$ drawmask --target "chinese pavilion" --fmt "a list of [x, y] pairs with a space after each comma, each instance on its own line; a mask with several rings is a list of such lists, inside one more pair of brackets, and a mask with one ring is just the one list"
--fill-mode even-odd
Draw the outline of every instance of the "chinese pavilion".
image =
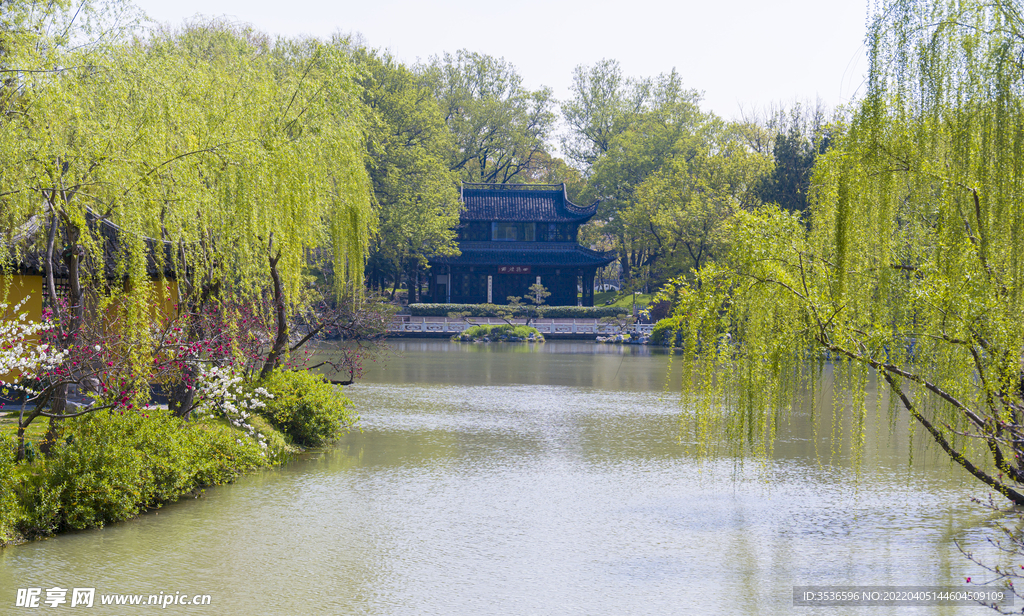
[[[540, 282], [551, 294], [545, 302], [550, 305], [576, 305], [593, 306], [593, 287], [596, 270], [615, 260], [615, 254], [597, 252], [580, 246], [577, 241], [578, 227], [595, 215], [597, 203], [583, 208], [569, 201], [564, 185], [484, 184], [464, 183], [461, 192], [463, 210], [460, 219], [458, 242], [462, 255], [453, 257], [438, 256], [430, 258], [429, 301], [441, 303], [487, 303], [506, 304], [508, 296], [526, 296], [531, 285]], [[582, 301], [578, 300], [578, 288], [582, 288]]]

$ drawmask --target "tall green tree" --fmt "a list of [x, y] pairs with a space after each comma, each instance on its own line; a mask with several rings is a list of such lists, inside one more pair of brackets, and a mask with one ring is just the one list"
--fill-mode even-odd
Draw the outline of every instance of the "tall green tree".
[[454, 141], [431, 90], [411, 71], [388, 55], [365, 49], [358, 49], [353, 52], [353, 60], [362, 71], [359, 78], [363, 101], [371, 111], [368, 136], [367, 163], [376, 203], [378, 228], [371, 242], [368, 258], [368, 278], [382, 288], [389, 279], [396, 289], [404, 274], [413, 279], [426, 262], [426, 255], [451, 254], [456, 251], [455, 232], [459, 219], [457, 175], [449, 170], [447, 157], [454, 147]]
[[334, 292], [339, 301], [352, 281], [362, 282], [366, 251], [377, 222], [372, 209], [371, 184], [365, 167], [367, 118], [356, 77], [358, 72], [342, 49], [313, 39], [271, 41], [262, 34], [217, 23], [194, 24], [178, 34], [153, 40], [149, 55], [164, 54], [191, 67], [189, 102], [175, 117], [175, 127], [184, 138], [202, 138], [198, 148], [207, 152], [187, 178], [210, 189], [190, 192], [200, 199], [184, 209], [179, 202], [167, 207], [162, 222], [170, 236], [180, 239], [182, 253], [196, 275], [240, 301], [271, 295], [277, 334], [262, 372], [267, 375], [281, 360], [288, 346], [288, 318], [311, 300], [306, 292], [311, 256], [328, 255], [332, 264]]
[[602, 232], [613, 238], [619, 257], [622, 274], [627, 280], [639, 276], [646, 283], [652, 269], [656, 268], [660, 252], [652, 233], [652, 220], [637, 209], [638, 202], [637, 187], [676, 158], [690, 159], [703, 149], [723, 123], [699, 108], [700, 94], [684, 87], [675, 71], [660, 76], [650, 87], [644, 107], [631, 115], [627, 124], [620, 126], [603, 151], [595, 143], [597, 159], [586, 173], [587, 189], [582, 193], [585, 201], [596, 200], [600, 202], [596, 219], [603, 221]]
[[561, 138], [562, 150], [568, 160], [586, 171], [610, 148], [612, 139], [626, 130], [646, 108], [652, 93], [652, 81], [648, 78], [636, 79], [623, 76], [619, 62], [612, 60], [604, 59], [590, 67], [580, 65], [574, 69], [571, 98], [561, 103], [560, 110], [570, 131]]
[[730, 263], [704, 269], [701, 286], [678, 309], [689, 317], [686, 350], [691, 378], [681, 379], [694, 408], [686, 422], [707, 454], [721, 447], [770, 455], [776, 431], [802, 381], [819, 381], [815, 363], [826, 359], [844, 378], [836, 380], [852, 401], [853, 451], [859, 451], [867, 406], [865, 390], [873, 378], [886, 390], [893, 419], [903, 413], [964, 471], [1018, 505], [1024, 503], [1024, 323], [1021, 319], [1024, 242], [1021, 194], [1024, 187], [1024, 107], [1020, 93], [1024, 84], [1024, 21], [1016, 3], [1006, 1], [912, 2], [897, 0], [883, 3], [871, 22], [868, 40], [870, 67], [867, 94], [815, 169], [810, 230], [794, 215], [772, 207], [739, 216]]
[[554, 102], [550, 88], [545, 87], [531, 91], [523, 86], [521, 77], [513, 65], [502, 59], [460, 49], [455, 55], [447, 53], [433, 59], [419, 70], [439, 101], [444, 118], [455, 139], [455, 146], [449, 154], [449, 167], [465, 181], [503, 183], [515, 181], [530, 168], [535, 158], [544, 151], [555, 122]]
[[802, 212], [807, 209], [813, 167], [818, 157], [828, 149], [831, 139], [826, 121], [824, 108], [820, 105], [806, 110], [800, 105], [795, 105], [789, 110], [779, 110], [766, 120], [765, 132], [772, 135], [772, 153], [775, 163], [771, 173], [762, 178], [757, 188], [757, 194], [765, 203], [776, 203], [784, 210]]
[[586, 188], [586, 182], [579, 170], [569, 165], [566, 161], [547, 152], [540, 152], [534, 158], [529, 168], [517, 177], [517, 180], [527, 184], [556, 184], [565, 183], [568, 198], [575, 203], [582, 203], [583, 195]]
[[637, 188], [634, 204], [621, 213], [626, 224], [636, 232], [630, 238], [636, 248], [642, 247], [648, 255], [646, 262], [652, 269], [653, 278], [660, 280], [699, 269], [712, 260], [725, 256], [730, 243], [730, 224], [733, 215], [761, 204], [756, 190], [773, 165], [769, 156], [751, 150], [746, 143], [740, 126], [721, 123], [716, 130], [706, 132], [693, 148], [674, 156], [657, 171], [646, 178]]

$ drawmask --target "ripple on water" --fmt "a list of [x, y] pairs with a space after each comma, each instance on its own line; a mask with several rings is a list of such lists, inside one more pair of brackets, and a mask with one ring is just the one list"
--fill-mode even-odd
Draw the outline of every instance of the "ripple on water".
[[[859, 474], [845, 451], [832, 452], [819, 436], [799, 424], [786, 433], [772, 463], [693, 460], [679, 440], [680, 402], [662, 393], [666, 363], [664, 356], [585, 355], [586, 345], [526, 353], [503, 350], [444, 350], [433, 343], [410, 349], [389, 378], [377, 374], [346, 392], [358, 406], [363, 426], [326, 451], [313, 452], [285, 468], [253, 476], [132, 522], [0, 552], [0, 589], [82, 583], [113, 592], [192, 591], [212, 594], [218, 613], [300, 614], [790, 614], [794, 584], [956, 584], [971, 570], [952, 542], [980, 551], [993, 518], [966, 500], [978, 490], [949, 467], [919, 455], [908, 469], [902, 441], [870, 435]], [[973, 613], [972, 608], [930, 609], [902, 613]]]

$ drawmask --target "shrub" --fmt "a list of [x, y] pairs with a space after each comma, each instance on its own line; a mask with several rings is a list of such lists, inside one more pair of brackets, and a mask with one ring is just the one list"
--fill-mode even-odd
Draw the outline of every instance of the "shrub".
[[460, 341], [472, 341], [483, 338], [517, 341], [524, 341], [532, 339], [536, 341], [544, 341], [543, 335], [535, 328], [522, 325], [515, 325], [502, 324], [498, 325], [479, 325], [468, 328], [460, 334], [453, 336], [453, 340]]
[[606, 317], [613, 317], [630, 314], [631, 308], [627, 307], [617, 306], [584, 307], [582, 306], [554, 306], [546, 309], [544, 312], [544, 318], [591, 318], [598, 319]]
[[673, 316], [659, 321], [654, 325], [650, 338], [650, 344], [669, 346], [675, 339], [675, 347], [680, 344], [682, 337], [682, 331], [684, 324], [681, 316]]
[[23, 533], [29, 536], [47, 535], [60, 530], [86, 528], [131, 518], [146, 508], [175, 500], [204, 486], [232, 481], [241, 473], [267, 464], [267, 458], [254, 441], [223, 425], [190, 423], [172, 416], [165, 410], [153, 410], [147, 417], [136, 413], [116, 414], [99, 412], [65, 422], [65, 438], [52, 448], [50, 458], [22, 467], [20, 484], [16, 486], [25, 515], [20, 525]]
[[277, 429], [264, 417], [260, 415], [253, 415], [248, 418], [248, 422], [262, 438], [266, 446], [265, 451], [269, 459], [274, 462], [282, 462], [288, 458], [291, 454], [299, 452], [300, 449], [289, 444], [283, 433]]
[[0, 442], [0, 546], [15, 539], [16, 535], [15, 529], [19, 518], [19, 509], [15, 494], [15, 447], [14, 442], [3, 438]]
[[307, 447], [319, 447], [336, 439], [358, 419], [349, 412], [350, 403], [347, 398], [321, 375], [301, 370], [297, 371], [277, 370], [265, 381], [260, 384], [274, 396], [259, 412], [275, 427], [290, 437], [294, 442]]
[[510, 312], [519, 317], [524, 317], [530, 314], [534, 307], [528, 306], [513, 307], [509, 306], [500, 306], [493, 304], [463, 304], [420, 303], [408, 305], [409, 311], [412, 316], [437, 316], [444, 317], [453, 312], [460, 313], [467, 313], [472, 317], [494, 317], [502, 313]]

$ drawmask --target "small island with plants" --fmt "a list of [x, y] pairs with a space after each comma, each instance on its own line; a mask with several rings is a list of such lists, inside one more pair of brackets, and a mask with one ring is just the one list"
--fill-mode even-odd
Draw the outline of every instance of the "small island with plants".
[[[524, 305], [520, 296], [509, 296], [507, 305], [502, 306], [482, 304], [484, 312], [493, 314], [506, 322], [501, 324], [473, 324], [462, 332], [451, 337], [453, 342], [545, 342], [544, 338], [540, 331], [530, 325], [534, 317], [542, 318], [547, 307], [543, 305], [550, 292], [538, 282], [530, 287], [530, 292], [526, 297], [534, 306]], [[470, 312], [451, 312], [449, 318], [467, 318]], [[513, 318], [524, 314], [527, 320], [522, 324], [513, 323]]]
[[545, 342], [544, 336], [533, 326], [506, 323], [491, 325], [475, 325], [452, 337], [454, 342]]

